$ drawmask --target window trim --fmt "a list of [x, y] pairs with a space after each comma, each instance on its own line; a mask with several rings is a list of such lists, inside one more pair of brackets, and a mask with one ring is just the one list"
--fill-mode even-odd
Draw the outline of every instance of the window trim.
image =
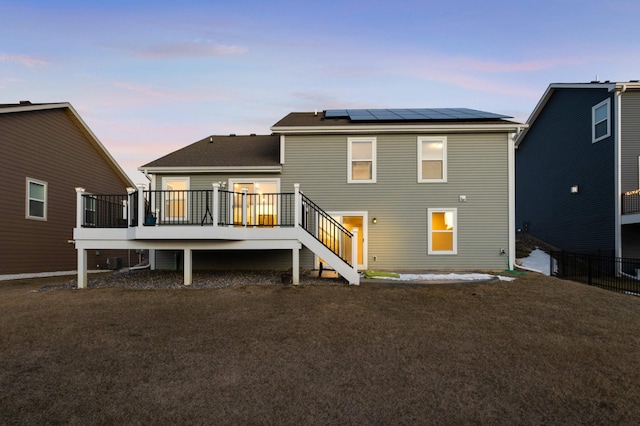
[[[25, 219], [47, 221], [48, 199], [48, 183], [40, 180], [27, 177], [26, 179], [26, 183], [25, 198], [26, 202], [25, 211]], [[32, 183], [43, 186], [44, 190], [44, 200], [33, 198], [34, 201], [39, 201], [43, 203], [43, 216], [35, 216], [30, 214], [30, 202], [32, 199], [30, 196], [30, 184]]]
[[[347, 164], [347, 183], [377, 183], [377, 137], [349, 137], [347, 141], [347, 149], [348, 153]], [[371, 179], [363, 180], [365, 179], [353, 179], [352, 176], [353, 169], [352, 146], [353, 142], [370, 142], [372, 145], [372, 156], [371, 160], [365, 160], [367, 161], [371, 161], [372, 167]]]
[[[417, 169], [418, 183], [432, 183], [447, 182], [447, 136], [419, 136], [417, 139]], [[443, 144], [442, 157], [442, 178], [437, 179], [422, 178], [422, 164], [423, 160], [422, 155], [422, 142], [439, 142]]]
[[[592, 143], [595, 143], [607, 138], [611, 135], [611, 116], [610, 99], [608, 98], [603, 101], [592, 107]], [[604, 121], [606, 121], [606, 127], [607, 129], [605, 134], [599, 137], [596, 137], [596, 126]], [[596, 122], [596, 110], [606, 106], [607, 115], [605, 119]]]
[[[458, 220], [457, 219], [457, 208], [427, 208], [427, 255], [457, 255]], [[445, 251], [443, 250], [433, 250], [431, 243], [433, 239], [432, 236], [433, 232], [432, 227], [432, 213], [440, 213], [442, 212], [446, 213], [449, 212], [453, 213], [453, 222], [454, 224], [452, 234], [453, 232], [453, 246], [452, 250]]]

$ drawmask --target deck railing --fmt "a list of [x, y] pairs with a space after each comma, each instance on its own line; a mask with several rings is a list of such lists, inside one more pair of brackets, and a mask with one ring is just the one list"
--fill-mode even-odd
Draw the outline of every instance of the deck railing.
[[323, 210], [307, 197], [300, 193], [302, 210], [301, 219], [299, 225], [323, 244], [339, 256], [348, 264], [352, 266], [352, 246], [353, 234], [330, 215]]
[[622, 214], [640, 213], [640, 189], [638, 189], [633, 191], [629, 191], [622, 194], [621, 208]]
[[83, 194], [82, 198], [83, 208], [83, 226], [97, 228], [126, 228], [130, 225], [128, 220], [130, 216], [129, 207], [129, 195], [115, 194], [103, 194], [97, 195]]

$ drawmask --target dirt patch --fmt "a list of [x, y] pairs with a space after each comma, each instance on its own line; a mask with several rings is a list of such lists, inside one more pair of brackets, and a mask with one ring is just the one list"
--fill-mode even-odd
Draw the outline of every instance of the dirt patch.
[[37, 291], [44, 285], [65, 284], [59, 280], [3, 282], [0, 286], [0, 407], [0, 424], [194, 424], [419, 424], [634, 424], [640, 416], [640, 371], [636, 363], [640, 356], [640, 299], [528, 272], [514, 281], [466, 287], [429, 287], [417, 288], [333, 285], [308, 286], [252, 285], [184, 291], [169, 289], [141, 291], [117, 287], [67, 291]]

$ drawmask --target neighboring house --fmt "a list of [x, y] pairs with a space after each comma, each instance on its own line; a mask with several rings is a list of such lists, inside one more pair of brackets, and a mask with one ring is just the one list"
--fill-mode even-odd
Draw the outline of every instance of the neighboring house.
[[[2, 150], [0, 172], [0, 178], [3, 183], [3, 203], [0, 212], [0, 275], [27, 274], [72, 271], [76, 269], [77, 259], [75, 247], [70, 242], [76, 221], [76, 197], [74, 188], [84, 186], [90, 191], [105, 193], [121, 193], [133, 184], [69, 103], [32, 104], [26, 100], [17, 104], [0, 104], [0, 146]], [[88, 257], [90, 268], [107, 267], [107, 254], [92, 252]]]
[[560, 249], [570, 251], [598, 251], [626, 258], [640, 258], [640, 93], [639, 81], [621, 82], [596, 82], [587, 83], [556, 83], [549, 86], [528, 120], [529, 127], [520, 134], [516, 142], [516, 181], [517, 185], [516, 218], [518, 228]]
[[[333, 268], [351, 283], [359, 282], [358, 269], [429, 270], [511, 269], [515, 252], [515, 221], [513, 136], [526, 125], [507, 120], [505, 116], [468, 109], [417, 109], [413, 110], [338, 110], [289, 114], [272, 127], [273, 135], [211, 136], [138, 168], [151, 179], [150, 190], [129, 195], [128, 229], [87, 228], [80, 220], [75, 232], [76, 245], [81, 251], [100, 248], [106, 239], [111, 246], [155, 249], [154, 268], [184, 269], [185, 283], [191, 283], [191, 269], [264, 268], [279, 270], [292, 269], [295, 283], [300, 269]], [[81, 207], [89, 196], [99, 200], [99, 195], [78, 194]], [[157, 226], [137, 226], [144, 221]]]

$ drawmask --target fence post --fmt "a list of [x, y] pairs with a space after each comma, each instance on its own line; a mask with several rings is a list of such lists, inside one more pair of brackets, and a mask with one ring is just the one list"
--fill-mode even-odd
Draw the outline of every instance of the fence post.
[[294, 227], [300, 227], [301, 218], [302, 204], [302, 199], [300, 195], [300, 183], [294, 183]]
[[214, 228], [218, 226], [219, 214], [219, 192], [220, 184], [218, 183], [213, 183], [213, 203], [212, 207], [213, 225]]
[[138, 225], [140, 226], [145, 224], [145, 217], [146, 213], [145, 204], [144, 190], [145, 186], [143, 184], [139, 184], [138, 186], [137, 184], [138, 192]]
[[85, 193], [85, 188], [79, 187], [75, 188], [77, 194], [76, 199], [77, 199], [76, 220], [76, 228], [81, 228], [84, 220], [83, 217], [84, 215], [83, 196]]

